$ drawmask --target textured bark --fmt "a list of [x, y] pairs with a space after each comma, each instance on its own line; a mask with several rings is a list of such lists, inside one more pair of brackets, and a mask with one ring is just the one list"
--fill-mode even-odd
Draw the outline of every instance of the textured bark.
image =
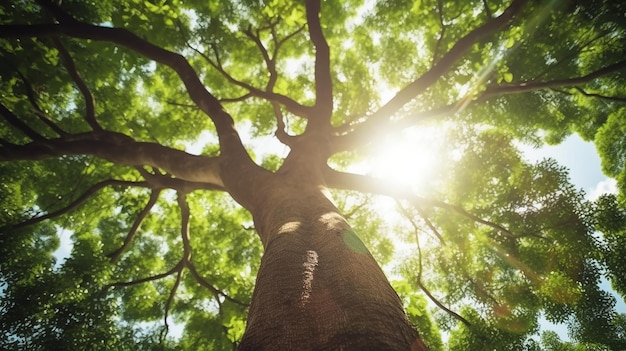
[[290, 184], [289, 179], [278, 176], [269, 185], [260, 187], [262, 206], [256, 207], [253, 213], [257, 229], [265, 247], [265, 252], [258, 275], [247, 322], [247, 328], [239, 350], [426, 350], [416, 331], [410, 324], [403, 310], [400, 300], [372, 256], [320, 187]]

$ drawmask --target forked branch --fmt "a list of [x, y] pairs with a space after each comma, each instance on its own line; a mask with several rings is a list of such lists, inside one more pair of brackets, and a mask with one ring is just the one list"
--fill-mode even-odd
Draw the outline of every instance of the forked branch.
[[187, 267], [192, 276], [196, 281], [200, 285], [208, 290], [216, 296], [221, 296], [225, 299], [236, 304], [240, 305], [248, 308], [249, 304], [241, 301], [230, 296], [217, 288], [211, 284], [205, 279], [200, 275], [196, 268], [192, 263], [188, 263]]
[[[472, 30], [456, 42], [448, 52], [429, 70], [421, 76], [403, 88], [391, 99], [384, 105], [371, 115], [367, 116], [367, 120], [360, 125], [359, 128], [344, 137], [345, 138], [357, 139], [361, 142], [366, 142], [369, 135], [382, 125], [388, 123], [390, 118], [401, 108], [409, 102], [424, 92], [450, 70], [459, 59], [475, 44], [484, 38], [494, 34], [506, 27], [521, 10], [527, 0], [514, 0], [502, 13], [500, 16], [490, 19], [482, 25]], [[354, 142], [345, 144], [354, 144]]]
[[269, 91], [264, 91], [249, 84], [236, 79], [231, 75], [222, 67], [216, 47], [214, 50], [214, 55], [216, 56], [215, 60], [210, 57], [196, 48], [188, 44], [189, 47], [197, 53], [209, 64], [213, 67], [229, 81], [229, 82], [246, 90], [252, 95], [269, 101], [279, 103], [284, 106], [287, 110], [296, 115], [307, 119], [311, 112], [311, 107], [302, 105], [287, 96]]
[[211, 118], [217, 130], [222, 153], [235, 155], [241, 158], [250, 159], [234, 127], [234, 120], [223, 108], [221, 104], [206, 88], [188, 61], [181, 55], [155, 45], [122, 28], [115, 28], [93, 25], [76, 20], [51, 1], [45, 0], [36, 1], [57, 19], [58, 23], [52, 24], [26, 25], [10, 25], [0, 26], [0, 37], [40, 37], [66, 35], [77, 38], [88, 39], [113, 43], [120, 45], [140, 54], [149, 59], [167, 66], [175, 71], [183, 83], [192, 101], [205, 113]]

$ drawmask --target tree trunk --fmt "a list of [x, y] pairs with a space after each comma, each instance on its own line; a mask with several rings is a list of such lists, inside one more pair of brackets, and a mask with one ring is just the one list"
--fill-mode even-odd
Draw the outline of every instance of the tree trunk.
[[410, 324], [404, 312], [399, 298], [372, 256], [320, 187], [303, 187], [302, 182], [292, 186], [283, 181], [275, 181], [273, 185], [258, 190], [263, 200], [252, 210], [257, 230], [265, 248], [248, 316], [246, 331], [238, 350], [427, 350], [416, 331]]

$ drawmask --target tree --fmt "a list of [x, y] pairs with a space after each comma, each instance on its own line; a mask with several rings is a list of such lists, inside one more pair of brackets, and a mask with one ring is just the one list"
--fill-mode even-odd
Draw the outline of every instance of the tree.
[[[615, 312], [615, 298], [598, 286], [604, 274], [623, 297], [626, 281], [617, 253], [623, 251], [626, 177], [624, 151], [626, 5], [613, 1], [558, 2], [512, 1], [303, 1], [111, 1], [94, 3], [40, 0], [1, 7], [1, 198], [2, 347], [32, 349], [102, 349], [427, 350], [538, 349], [533, 338], [542, 312], [551, 321], [569, 323], [574, 341], [616, 350], [625, 348], [624, 317]], [[516, 145], [558, 143], [573, 132], [597, 144], [606, 174], [616, 178], [621, 193], [592, 202], [569, 182], [567, 170], [549, 158], [533, 165], [525, 161]], [[419, 189], [397, 184], [391, 173], [381, 178], [353, 170], [378, 151], [385, 141], [407, 137], [429, 139], [441, 162], [430, 168]], [[73, 246], [68, 260], [57, 263], [52, 255], [60, 244], [59, 233], [71, 233]], [[394, 199], [401, 218], [387, 223], [379, 206], [381, 196]], [[411, 242], [410, 254], [396, 265], [391, 253], [404, 242]], [[290, 150], [283, 155], [259, 144], [271, 139]], [[393, 270], [391, 284], [376, 261]], [[178, 337], [167, 337], [172, 326], [184, 328]], [[547, 335], [542, 343], [558, 346], [559, 340]], [[421, 155], [416, 154], [401, 161], [415, 164]], [[439, 330], [450, 332], [445, 345]]]

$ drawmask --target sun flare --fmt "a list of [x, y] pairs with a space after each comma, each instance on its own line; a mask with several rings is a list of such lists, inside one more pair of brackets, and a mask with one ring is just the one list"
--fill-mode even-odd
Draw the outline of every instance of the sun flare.
[[443, 134], [440, 127], [434, 126], [409, 127], [393, 137], [388, 137], [375, 145], [372, 157], [369, 162], [370, 168], [370, 174], [378, 178], [387, 180], [396, 186], [411, 192], [420, 192], [425, 190], [434, 179], [437, 169], [440, 165], [441, 156], [440, 151]]

